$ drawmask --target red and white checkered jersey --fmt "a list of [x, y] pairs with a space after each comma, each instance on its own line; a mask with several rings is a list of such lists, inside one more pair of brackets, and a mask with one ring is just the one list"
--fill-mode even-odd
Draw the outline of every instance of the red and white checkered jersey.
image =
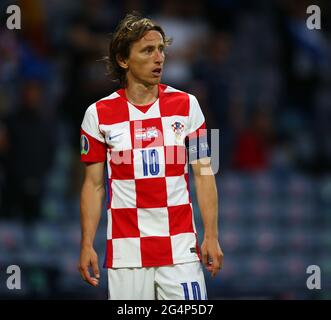
[[201, 260], [191, 200], [189, 192], [188, 171], [188, 158], [184, 140], [197, 136], [198, 129], [205, 128], [205, 120], [196, 97], [160, 83], [158, 98], [145, 113], [130, 103], [126, 98], [124, 89], [121, 89], [91, 105], [86, 111], [81, 128], [81, 161], [86, 162], [106, 162], [107, 182], [107, 209], [108, 215], [107, 238], [107, 248], [105, 262], [105, 267], [112, 268], [161, 266]]

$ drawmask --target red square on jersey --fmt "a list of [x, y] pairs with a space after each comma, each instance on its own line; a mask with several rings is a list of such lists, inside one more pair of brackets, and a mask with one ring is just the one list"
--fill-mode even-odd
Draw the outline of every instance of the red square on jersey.
[[187, 187], [189, 194], [189, 200], [190, 204], [192, 202], [190, 190], [189, 178], [189, 174], [187, 172], [186, 174], [185, 172], [184, 177], [186, 181]]
[[96, 103], [97, 111], [100, 125], [104, 124], [105, 125], [109, 125], [118, 123], [126, 121], [129, 121], [129, 113], [127, 101], [126, 101], [121, 97], [117, 97], [119, 98], [108, 100], [109, 99], [103, 100], [101, 100]]
[[162, 123], [161, 118], [154, 118], [150, 119], [130, 121], [130, 127], [131, 133], [132, 145], [134, 149], [145, 148], [150, 148], [154, 147], [163, 146], [164, 142], [163, 135]]
[[148, 179], [135, 179], [136, 187], [136, 199], [138, 208], [154, 208], [167, 207], [167, 193], [166, 178], [150, 178]]
[[171, 92], [173, 93], [168, 93], [160, 96], [159, 104], [160, 108], [160, 113], [162, 117], [172, 116], [176, 115], [180, 116], [184, 116], [188, 117], [189, 115], [190, 104], [189, 97], [188, 95], [182, 92]]
[[142, 265], [146, 267], [151, 266], [164, 265], [168, 265], [173, 264], [172, 254], [171, 239], [170, 237], [144, 237], [140, 239], [141, 249], [141, 253]]
[[107, 210], [111, 208], [112, 191], [111, 185], [112, 181], [112, 179], [109, 179], [108, 176], [108, 166], [106, 166], [106, 197], [106, 204]]
[[189, 203], [184, 205], [180, 205], [176, 206], [168, 207], [169, 219], [169, 229], [170, 235], [174, 235], [182, 233], [193, 232], [194, 232], [192, 221], [192, 209]]
[[113, 251], [112, 240], [107, 240], [106, 249], [106, 253], [104, 263], [104, 267], [111, 268], [113, 264]]
[[127, 208], [123, 209], [111, 209], [112, 229], [112, 239], [118, 238], [139, 237], [140, 233], [138, 227], [138, 223], [137, 208]]
[[186, 162], [186, 148], [183, 146], [165, 146], [165, 175], [168, 176], [179, 176], [184, 174], [184, 170]]
[[115, 179], [134, 179], [134, 172], [133, 155], [133, 151], [131, 150], [126, 150], [124, 151], [111, 151], [111, 158], [110, 163], [112, 178]]
[[107, 152], [106, 144], [101, 142], [95, 138], [91, 136], [82, 129], [80, 131], [81, 137], [80, 135], [81, 153], [81, 161], [84, 162], [104, 162], [106, 159], [106, 150]]

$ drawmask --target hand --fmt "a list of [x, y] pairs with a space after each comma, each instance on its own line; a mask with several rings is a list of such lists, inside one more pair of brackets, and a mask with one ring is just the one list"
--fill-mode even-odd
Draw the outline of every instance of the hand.
[[[98, 257], [93, 247], [83, 246], [81, 248], [80, 259], [78, 267], [78, 269], [83, 279], [88, 283], [93, 286], [98, 286], [100, 276], [98, 264]], [[91, 277], [89, 270], [90, 265], [92, 268], [94, 276]]]
[[216, 275], [222, 267], [223, 263], [224, 255], [220, 246], [217, 238], [215, 238], [209, 239], [205, 238], [202, 243], [201, 247], [202, 261], [208, 271], [211, 272], [212, 277], [216, 276]]

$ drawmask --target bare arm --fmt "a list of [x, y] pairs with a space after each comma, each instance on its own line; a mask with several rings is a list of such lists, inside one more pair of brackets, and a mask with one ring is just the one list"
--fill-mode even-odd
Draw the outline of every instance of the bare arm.
[[196, 189], [196, 193], [199, 206], [204, 227], [204, 238], [201, 247], [202, 260], [208, 271], [214, 276], [217, 274], [223, 263], [223, 253], [220, 247], [218, 237], [218, 201], [217, 190], [215, 180], [210, 163], [211, 162], [207, 157], [202, 160], [193, 161], [192, 165]]
[[[81, 232], [82, 236], [81, 241], [81, 248], [80, 259], [78, 268], [83, 279], [94, 286], [98, 285], [99, 274], [98, 257], [93, 247], [95, 235], [100, 219], [103, 201], [105, 193], [104, 186], [104, 162], [87, 164], [85, 168], [85, 175], [81, 191], [80, 206]], [[95, 277], [91, 277], [89, 271], [91, 265]]]

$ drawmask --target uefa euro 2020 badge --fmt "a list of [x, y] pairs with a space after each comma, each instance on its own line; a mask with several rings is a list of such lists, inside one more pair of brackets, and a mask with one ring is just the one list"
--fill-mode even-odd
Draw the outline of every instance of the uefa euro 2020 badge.
[[87, 137], [83, 134], [83, 136], [82, 134], [80, 139], [81, 149], [81, 155], [87, 155], [89, 151], [89, 141]]
[[171, 125], [173, 132], [174, 130], [175, 135], [176, 143], [179, 144], [182, 142], [182, 134], [184, 131], [184, 124], [178, 121], [176, 121]]

